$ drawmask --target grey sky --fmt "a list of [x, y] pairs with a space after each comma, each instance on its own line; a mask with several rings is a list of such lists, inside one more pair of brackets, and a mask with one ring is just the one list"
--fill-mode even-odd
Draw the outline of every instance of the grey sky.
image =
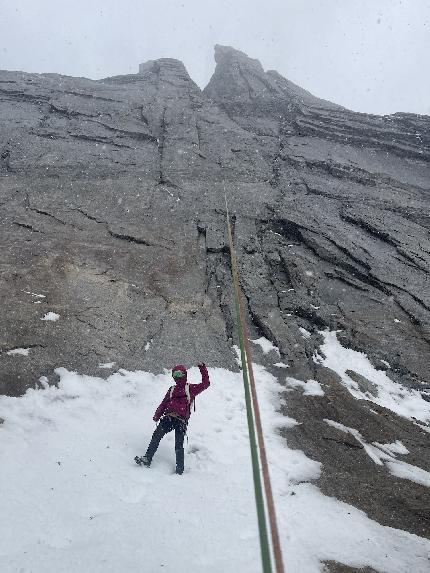
[[176, 57], [184, 62], [192, 78], [203, 88], [214, 70], [213, 47], [215, 43], [231, 45], [260, 60], [265, 69], [275, 69], [283, 75], [318, 96], [338, 103], [355, 110], [381, 114], [402, 111], [430, 114], [430, 0], [265, 0], [30, 0], [0, 0], [0, 69], [19, 70], [31, 72], [52, 72], [95, 78], [137, 72], [139, 62], [162, 57]]

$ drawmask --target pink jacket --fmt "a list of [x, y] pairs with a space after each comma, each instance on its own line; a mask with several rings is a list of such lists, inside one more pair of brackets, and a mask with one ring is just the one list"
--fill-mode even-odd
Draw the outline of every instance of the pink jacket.
[[[173, 368], [172, 372], [176, 370], [181, 370], [186, 376], [176, 380], [176, 384], [173, 390], [172, 398], [170, 398], [171, 389], [168, 390], [164, 398], [158, 407], [153, 417], [154, 421], [158, 421], [162, 415], [172, 412], [188, 420], [191, 413], [189, 404], [185, 389], [187, 382], [187, 371], [185, 367], [181, 365], [178, 365]], [[205, 365], [199, 365], [200, 372], [202, 377], [202, 382], [198, 384], [189, 384], [189, 391], [191, 403], [196, 396], [210, 386], [210, 382], [208, 372]]]

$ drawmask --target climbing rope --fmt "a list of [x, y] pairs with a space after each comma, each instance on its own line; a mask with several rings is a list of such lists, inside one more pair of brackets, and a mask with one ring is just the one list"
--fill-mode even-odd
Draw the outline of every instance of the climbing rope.
[[[276, 573], [284, 573], [284, 569], [281, 550], [272, 490], [261, 421], [260, 411], [256, 389], [244, 309], [240, 292], [236, 253], [234, 248], [227, 200], [225, 196], [228, 238], [229, 243], [235, 305], [237, 320], [237, 326], [242, 366], [251, 454], [256, 504], [260, 539], [260, 543], [263, 573], [272, 573], [271, 554], [267, 528], [265, 506], [266, 501], [271, 533], [273, 554], [275, 559]], [[261, 464], [261, 472], [263, 477], [265, 496], [264, 500], [261, 481], [259, 460]]]

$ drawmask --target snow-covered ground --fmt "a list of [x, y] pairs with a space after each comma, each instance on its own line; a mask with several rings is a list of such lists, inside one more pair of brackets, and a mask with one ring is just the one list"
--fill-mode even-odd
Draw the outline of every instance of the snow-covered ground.
[[[189, 426], [189, 442], [186, 446], [186, 473], [182, 476], [174, 475], [174, 435], [168, 435], [162, 442], [150, 469], [135, 466], [133, 456], [144, 453], [154, 427], [152, 416], [156, 406], [171, 383], [170, 375], [120, 371], [105, 379], [79, 375], [58, 369], [61, 380], [58, 388], [49, 386], [43, 380], [41, 389], [29, 391], [22, 398], [0, 397], [0, 453], [2, 464], [0, 475], [0, 572], [5, 573], [28, 572], [37, 573], [202, 572], [260, 572], [259, 549], [242, 381], [240, 375], [226, 370], [210, 368], [211, 387], [197, 398], [197, 407]], [[429, 572], [430, 542], [408, 533], [379, 525], [355, 508], [323, 495], [310, 481], [320, 475], [320, 464], [307, 458], [302, 452], [289, 449], [277, 429], [294, 425], [295, 421], [278, 413], [280, 384], [263, 368], [256, 365], [255, 370], [266, 438], [286, 571], [293, 573], [316, 573], [321, 571], [321, 560], [335, 560], [358, 567], [366, 565], [386, 573]], [[197, 367], [189, 371], [189, 382], [200, 382]]]

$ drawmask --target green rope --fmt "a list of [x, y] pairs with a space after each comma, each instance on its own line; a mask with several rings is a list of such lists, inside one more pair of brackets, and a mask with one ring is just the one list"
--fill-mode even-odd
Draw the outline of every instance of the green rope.
[[244, 343], [244, 339], [239, 300], [240, 293], [236, 257], [233, 242], [227, 202], [226, 200], [227, 223], [234, 293], [235, 308], [237, 317], [237, 328], [239, 341], [245, 396], [252, 465], [255, 496], [260, 540], [262, 567], [263, 573], [272, 573], [271, 557], [267, 526], [263, 492], [262, 488], [257, 444], [252, 406], [250, 389]]

